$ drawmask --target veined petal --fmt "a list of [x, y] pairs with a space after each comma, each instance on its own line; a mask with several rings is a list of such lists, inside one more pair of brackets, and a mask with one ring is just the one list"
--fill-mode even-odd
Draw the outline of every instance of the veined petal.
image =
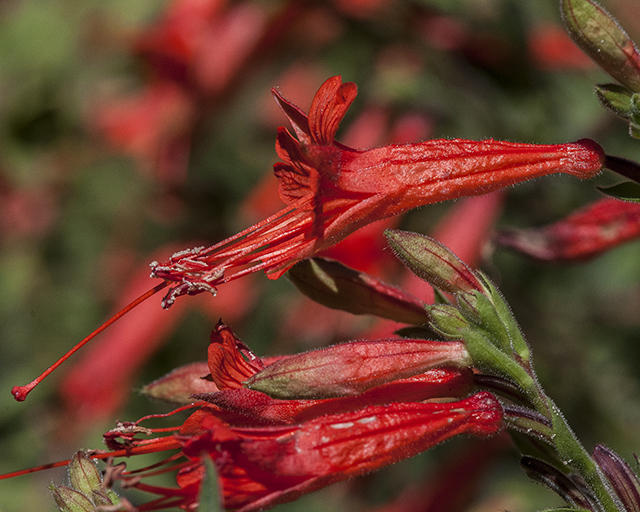
[[272, 92], [277, 103], [289, 120], [300, 142], [307, 143], [311, 142], [311, 134], [309, 130], [309, 125], [307, 115], [298, 107], [287, 100], [282, 96], [277, 88], [273, 88]]
[[299, 142], [293, 138], [286, 129], [281, 127], [278, 131], [276, 142], [276, 149], [278, 156], [284, 160], [284, 163], [278, 163], [274, 165], [274, 173], [278, 181], [278, 188], [279, 196], [285, 204], [290, 205], [308, 196], [311, 196], [317, 192], [318, 188], [318, 173], [306, 160], [300, 149]]
[[304, 494], [345, 479], [372, 471], [422, 452], [445, 440], [460, 434], [470, 434], [483, 437], [497, 433], [502, 428], [503, 410], [497, 399], [488, 392], [481, 392], [465, 400], [441, 404], [404, 403], [369, 407], [350, 413], [323, 416], [294, 427], [279, 427], [223, 429], [220, 437], [215, 429], [185, 441], [183, 453], [196, 461], [206, 452], [212, 456], [219, 472], [226, 508], [238, 509], [244, 512], [262, 509], [293, 500]]
[[212, 379], [219, 389], [237, 388], [242, 387], [242, 382], [248, 379], [263, 368], [262, 361], [251, 352], [233, 333], [230, 329], [220, 321], [211, 335], [211, 343], [208, 349], [208, 363]]
[[266, 393], [276, 398], [293, 399], [325, 398], [354, 395], [390, 381], [413, 376], [439, 366], [464, 367], [471, 365], [471, 361], [463, 343], [425, 340], [395, 339], [358, 341], [346, 343], [283, 358], [267, 366], [243, 383], [246, 387]]
[[320, 145], [330, 145], [334, 143], [335, 135], [344, 116], [355, 99], [357, 95], [357, 85], [351, 82], [342, 83], [341, 76], [334, 76], [325, 81], [316, 94], [312, 102], [309, 113], [309, 119], [308, 123], [311, 135], [316, 143]]

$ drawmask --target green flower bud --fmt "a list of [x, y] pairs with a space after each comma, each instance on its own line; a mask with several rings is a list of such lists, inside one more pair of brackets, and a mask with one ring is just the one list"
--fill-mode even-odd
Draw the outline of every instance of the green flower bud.
[[78, 491], [65, 486], [56, 486], [52, 484], [50, 488], [54, 499], [60, 511], [61, 512], [96, 512], [96, 508], [93, 502], [86, 496], [82, 493]]
[[569, 34], [577, 45], [606, 72], [625, 86], [635, 92], [640, 92], [640, 54], [633, 42], [614, 18], [603, 8], [593, 0], [562, 0], [561, 7], [564, 23]]
[[80, 492], [86, 496], [90, 496], [93, 491], [101, 489], [102, 476], [95, 462], [86, 456], [84, 452], [78, 451], [73, 457], [70, 462], [68, 467], [69, 477], [72, 488]]
[[440, 290], [453, 294], [466, 293], [471, 293], [475, 290], [481, 290], [481, 285], [474, 273], [465, 263], [456, 256], [445, 246], [439, 242], [426, 236], [411, 232], [396, 230], [387, 230], [385, 233], [391, 247], [398, 258], [414, 273]]

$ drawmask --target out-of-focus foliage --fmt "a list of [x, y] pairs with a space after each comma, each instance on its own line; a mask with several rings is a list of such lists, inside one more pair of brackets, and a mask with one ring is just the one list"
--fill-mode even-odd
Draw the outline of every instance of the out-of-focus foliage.
[[[351, 146], [384, 132], [376, 144], [441, 137], [492, 138], [526, 142], [557, 143], [592, 137], [609, 153], [640, 161], [640, 143], [628, 137], [626, 124], [600, 107], [593, 88], [605, 78], [563, 34], [556, 0], [377, 0], [201, 2], [14, 0], [0, 5], [0, 392], [0, 473], [69, 457], [80, 448], [101, 448], [101, 434], [119, 420], [170, 410], [171, 406], [149, 401], [134, 391], [178, 366], [205, 359], [209, 333], [220, 315], [257, 354], [287, 353], [357, 337], [372, 321], [345, 315], [320, 327], [308, 319], [318, 314], [284, 278], [274, 283], [259, 275], [234, 294], [183, 299], [190, 307], [162, 312], [153, 322], [176, 324], [150, 336], [146, 344], [106, 369], [110, 375], [145, 352], [148, 362], [125, 382], [132, 395], [123, 403], [114, 397], [109, 415], [99, 416], [93, 409], [70, 413], [69, 387], [56, 390], [65, 372], [64, 366], [22, 404], [12, 401], [11, 386], [27, 383], [108, 316], [123, 299], [123, 293], [152, 259], [165, 257], [178, 249], [220, 240], [279, 208], [266, 184], [275, 157], [275, 128], [285, 121], [268, 92], [277, 84], [284, 95], [306, 110], [314, 92], [326, 77], [337, 74], [358, 84], [360, 93], [337, 140], [348, 134]], [[604, 441], [628, 460], [640, 443], [640, 261], [636, 241], [587, 263], [553, 266], [489, 247], [481, 266], [500, 286], [535, 353], [539, 377], [587, 446]], [[437, 474], [441, 464], [455, 465], [465, 443], [455, 442], [355, 482], [337, 485], [276, 510], [373, 510], [397, 496], [406, 485]], [[589, 183], [562, 176], [543, 179], [509, 190], [499, 226], [532, 227], [549, 223], [602, 196], [596, 188], [620, 181], [606, 173]], [[517, 469], [516, 457], [474, 451], [486, 463], [476, 510], [510, 509], [531, 510], [559, 504], [555, 497], [529, 482]], [[54, 471], [0, 482], [0, 511], [55, 510], [47, 484], [62, 477]], [[420, 209], [403, 218], [402, 227], [428, 234], [453, 205], [443, 204]], [[640, 20], [640, 6], [633, 0], [602, 2], [623, 20]], [[182, 26], [172, 19], [184, 19], [194, 39], [181, 46], [161, 37]], [[144, 325], [146, 316], [134, 310], [130, 325]], [[389, 261], [381, 266], [389, 280], [398, 268]], [[216, 5], [206, 16], [190, 14], [208, 4]], [[640, 33], [640, 26], [624, 26], [632, 38]], [[90, 384], [76, 393], [91, 396]], [[126, 350], [113, 342], [115, 355]], [[377, 243], [384, 244], [381, 226]]]

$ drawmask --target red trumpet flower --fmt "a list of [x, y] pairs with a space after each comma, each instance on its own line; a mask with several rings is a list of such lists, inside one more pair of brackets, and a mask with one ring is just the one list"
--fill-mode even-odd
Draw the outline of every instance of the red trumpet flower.
[[340, 123], [357, 94], [356, 84], [342, 82], [340, 77], [332, 77], [322, 85], [314, 99], [308, 116], [273, 89], [276, 100], [289, 119], [297, 139], [284, 128], [279, 128], [276, 149], [283, 162], [273, 166], [279, 182], [279, 195], [287, 205], [284, 210], [236, 235], [209, 248], [198, 248], [177, 253], [164, 263], [152, 264], [153, 276], [177, 283], [166, 296], [163, 305], [168, 308], [178, 296], [216, 290], [216, 286], [251, 272], [263, 269], [272, 279], [279, 277], [296, 263], [334, 244], [364, 225], [423, 205], [464, 196], [479, 195], [536, 177], [559, 172], [572, 174], [584, 179], [592, 177], [602, 169], [604, 155], [596, 142], [584, 139], [575, 143], [554, 145], [532, 145], [491, 140], [479, 141], [456, 139], [386, 146], [365, 150], [355, 150], [336, 142], [334, 138]]
[[[137, 440], [126, 434], [127, 448], [110, 454], [118, 456], [180, 448], [187, 461], [176, 464], [178, 488], [166, 488], [145, 484], [145, 470], [118, 476], [128, 485], [161, 496], [146, 504], [138, 506], [138, 510], [156, 510], [173, 507], [194, 511], [198, 505], [198, 497], [205, 473], [204, 459], [212, 458], [217, 470], [225, 508], [245, 512], [263, 509], [296, 499], [302, 495], [346, 479], [373, 471], [426, 450], [445, 440], [461, 434], [488, 437], [498, 432], [503, 425], [503, 411], [499, 401], [489, 392], [480, 392], [464, 400], [445, 403], [394, 403], [387, 405], [365, 407], [357, 411], [321, 416], [297, 425], [234, 427], [218, 418], [217, 411], [206, 407], [197, 411], [185, 422], [178, 435], [150, 440]], [[157, 464], [148, 469], [150, 475], [158, 472]], [[178, 456], [168, 457], [166, 463], [174, 463]]]
[[208, 361], [211, 378], [220, 391], [211, 393], [197, 393], [192, 397], [208, 402], [220, 410], [220, 415], [236, 426], [275, 424], [292, 424], [320, 416], [357, 410], [367, 406], [403, 402], [422, 401], [434, 398], [462, 398], [472, 390], [473, 375], [467, 353], [461, 342], [398, 339], [349, 342], [300, 354], [260, 360], [224, 324], [219, 323], [211, 336]]

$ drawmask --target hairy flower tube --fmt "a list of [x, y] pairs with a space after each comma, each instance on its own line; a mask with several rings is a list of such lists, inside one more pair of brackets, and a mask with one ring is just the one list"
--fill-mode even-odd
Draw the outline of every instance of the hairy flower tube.
[[[124, 484], [159, 496], [136, 508], [141, 511], [177, 507], [187, 510], [196, 510], [205, 481], [207, 460], [213, 460], [225, 509], [259, 510], [292, 500], [333, 483], [376, 470], [424, 451], [445, 440], [463, 434], [488, 438], [502, 429], [504, 415], [501, 402], [492, 394], [484, 390], [473, 394], [473, 373], [462, 343], [401, 339], [352, 342], [296, 355], [263, 360], [256, 357], [224, 324], [219, 323], [212, 334], [208, 360], [212, 380], [221, 391], [193, 395], [194, 399], [203, 400], [187, 407], [200, 407], [180, 427], [154, 430], [143, 427], [140, 422], [119, 424], [117, 428], [105, 434], [105, 442], [112, 451], [99, 454], [99, 458], [128, 456], [178, 449], [161, 464], [129, 473], [121, 471], [113, 473]], [[346, 397], [282, 400], [246, 387], [253, 381], [259, 382], [275, 378], [281, 391], [287, 387], [283, 373], [288, 373], [292, 394], [309, 379], [318, 381], [316, 393], [334, 395], [341, 389]], [[175, 489], [148, 484], [147, 477], [171, 470], [177, 470]], [[140, 439], [139, 434], [151, 435], [155, 432], [174, 432], [170, 436]]]
[[[447, 439], [463, 434], [484, 437], [492, 436], [502, 429], [503, 413], [501, 403], [489, 392], [480, 392], [466, 399], [447, 403], [426, 403], [414, 402], [365, 407], [353, 412], [325, 415], [294, 425], [280, 426], [234, 427], [220, 419], [216, 411], [206, 407], [194, 412], [175, 436], [143, 441], [127, 439], [130, 454], [167, 450], [178, 448], [188, 461], [178, 463], [177, 488], [165, 488], [146, 484], [144, 471], [129, 475], [125, 473], [119, 477], [128, 485], [158, 495], [157, 499], [137, 508], [142, 511], [177, 507], [187, 510], [196, 510], [200, 486], [204, 476], [204, 460], [211, 457], [217, 470], [225, 508], [243, 511], [260, 510], [289, 501], [336, 482], [373, 471], [426, 450]], [[178, 459], [172, 455], [166, 463], [172, 463]], [[155, 468], [149, 468], [149, 474], [154, 474]]]
[[251, 272], [263, 270], [272, 278], [278, 278], [296, 263], [336, 243], [364, 225], [423, 205], [464, 196], [479, 195], [537, 177], [554, 173], [568, 173], [584, 179], [595, 176], [603, 167], [604, 153], [596, 143], [585, 139], [571, 144], [539, 145], [487, 140], [440, 139], [417, 143], [385, 146], [366, 150], [355, 150], [334, 141], [340, 123], [358, 93], [356, 85], [337, 76], [329, 79], [321, 86], [312, 103], [308, 116], [274, 89], [274, 97], [292, 124], [295, 137], [285, 128], [278, 128], [276, 150], [282, 161], [273, 167], [279, 183], [279, 194], [287, 207], [271, 217], [211, 247], [187, 250], [175, 254], [166, 262], [152, 264], [152, 275], [174, 284], [162, 303], [169, 307], [178, 296], [216, 290], [216, 286]]
[[220, 391], [209, 393], [195, 393], [194, 397], [214, 405], [222, 410], [244, 417], [234, 419], [239, 424], [291, 424], [314, 417], [356, 410], [366, 406], [402, 402], [422, 401], [434, 398], [461, 398], [472, 392], [473, 376], [468, 355], [461, 343], [402, 339], [350, 342], [291, 356], [263, 360], [255, 357], [226, 325], [219, 323], [211, 336], [208, 360], [211, 378]]

